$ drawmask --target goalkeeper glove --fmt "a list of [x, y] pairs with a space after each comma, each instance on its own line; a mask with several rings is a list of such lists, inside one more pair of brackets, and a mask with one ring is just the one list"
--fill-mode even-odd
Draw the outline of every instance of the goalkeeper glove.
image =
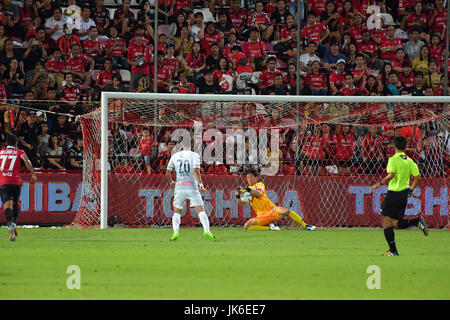
[[242, 191], [242, 187], [240, 186], [236, 189], [235, 194], [237, 199], [238, 198], [239, 200], [240, 196], [240, 195]]

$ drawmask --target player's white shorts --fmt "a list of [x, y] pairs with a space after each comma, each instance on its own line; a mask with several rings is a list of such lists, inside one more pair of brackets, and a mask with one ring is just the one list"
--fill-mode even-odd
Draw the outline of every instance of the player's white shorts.
[[182, 210], [186, 204], [186, 200], [189, 199], [191, 208], [192, 207], [200, 206], [204, 206], [204, 205], [201, 194], [198, 190], [185, 190], [181, 189], [183, 190], [176, 190], [174, 194], [174, 199], [173, 204], [175, 208]]

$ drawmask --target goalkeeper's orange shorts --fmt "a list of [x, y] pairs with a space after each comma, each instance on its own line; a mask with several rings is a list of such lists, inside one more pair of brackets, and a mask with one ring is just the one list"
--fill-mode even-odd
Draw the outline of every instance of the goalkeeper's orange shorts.
[[270, 210], [258, 215], [251, 219], [258, 221], [258, 223], [260, 226], [264, 226], [268, 225], [272, 222], [280, 219], [279, 212], [280, 207], [275, 207]]

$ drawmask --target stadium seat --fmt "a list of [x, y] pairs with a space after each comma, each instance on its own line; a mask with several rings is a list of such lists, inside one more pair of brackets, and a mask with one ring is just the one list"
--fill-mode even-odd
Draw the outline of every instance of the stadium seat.
[[287, 68], [287, 64], [280, 59], [277, 59], [277, 68], [283, 70]]
[[24, 2], [22, 1], [11, 1], [11, 4], [15, 4], [16, 5], [20, 8], [23, 8]]
[[130, 8], [130, 11], [134, 14], [134, 18], [137, 19], [137, 15], [140, 10], [141, 9], [138, 9]]
[[248, 72], [244, 72], [240, 74], [239, 74], [237, 78], [236, 83], [237, 89], [243, 89], [247, 88], [247, 86], [248, 82], [252, 79], [252, 75], [254, 74]]
[[130, 131], [125, 131], [127, 138], [128, 142], [129, 141], [133, 140], [134, 136], [132, 132]]
[[130, 156], [134, 156], [138, 155], [138, 149], [136, 148], [132, 148], [131, 150], [130, 148], [129, 154]]
[[120, 0], [104, 0], [104, 1], [103, 5], [109, 7], [120, 7], [122, 3], [122, 1]]
[[93, 70], [91, 76], [92, 74], [92, 79], [94, 82], [97, 81], [98, 75], [100, 71], [101, 70]]
[[167, 36], [167, 30], [168, 32], [169, 25], [158, 25], [158, 34], [166, 34]]
[[122, 76], [122, 81], [126, 83], [129, 83], [131, 78], [131, 74], [129, 70], [124, 69], [120, 69], [119, 71], [121, 78]]
[[271, 42], [267, 42], [266, 44], [267, 48], [267, 54], [276, 54], [276, 51], [273, 50], [274, 46]]
[[114, 20], [114, 14], [117, 9], [118, 8], [107, 8], [109, 12], [110, 16], [111, 21], [113, 18]]
[[130, 165], [120, 164], [115, 167], [115, 171], [121, 173], [132, 173], [133, 171], [132, 167]]
[[24, 49], [23, 41], [20, 38], [16, 37], [10, 37], [11, 40], [13, 40], [13, 49]]
[[283, 165], [282, 172], [284, 174], [294, 174], [296, 173], [296, 169], [295, 166], [289, 165], [285, 165], [284, 167]]

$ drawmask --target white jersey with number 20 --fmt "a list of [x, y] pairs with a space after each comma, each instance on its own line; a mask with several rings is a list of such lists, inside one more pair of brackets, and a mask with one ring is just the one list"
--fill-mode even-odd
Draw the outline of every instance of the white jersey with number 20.
[[200, 168], [200, 158], [199, 154], [192, 151], [183, 150], [176, 153], [172, 155], [170, 159], [168, 164], [167, 169], [176, 172], [176, 180], [175, 191], [180, 190], [198, 190], [198, 185], [194, 173], [194, 168]]

